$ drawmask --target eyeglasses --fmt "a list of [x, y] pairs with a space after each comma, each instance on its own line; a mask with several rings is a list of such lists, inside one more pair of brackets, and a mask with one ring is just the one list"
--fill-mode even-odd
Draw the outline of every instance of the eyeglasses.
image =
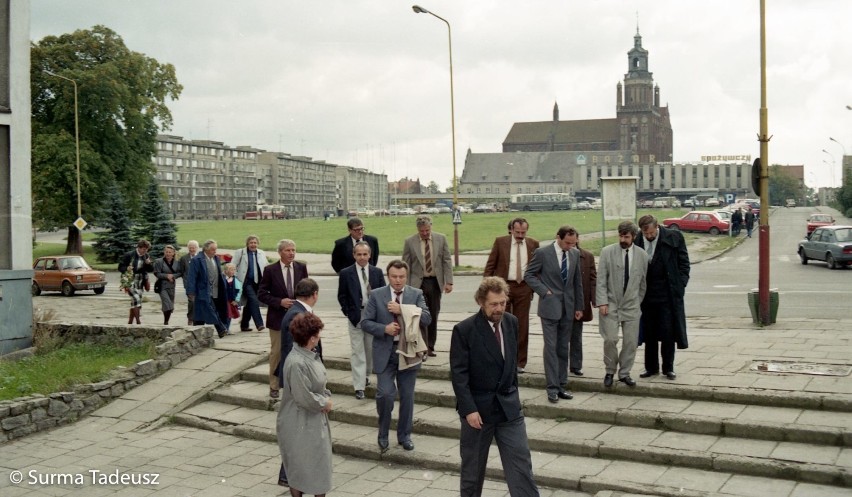
[[364, 227], [362, 225], [361, 227], [353, 228], [352, 227], [351, 231], [364, 231]]

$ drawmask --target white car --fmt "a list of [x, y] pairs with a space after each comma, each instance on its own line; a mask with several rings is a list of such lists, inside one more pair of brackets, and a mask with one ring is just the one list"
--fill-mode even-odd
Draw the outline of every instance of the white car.
[[399, 215], [414, 215], [417, 213], [411, 208], [404, 208], [399, 210]]

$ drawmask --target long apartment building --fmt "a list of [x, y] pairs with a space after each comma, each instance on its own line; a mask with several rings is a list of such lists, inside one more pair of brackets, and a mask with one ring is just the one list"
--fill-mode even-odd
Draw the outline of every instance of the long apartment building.
[[293, 218], [321, 217], [328, 213], [340, 214], [368, 209], [380, 210], [388, 208], [387, 176], [360, 169], [332, 164], [306, 157], [296, 156], [280, 152], [269, 152], [248, 146], [231, 147], [221, 142], [206, 140], [190, 140], [176, 135], [157, 135], [157, 155], [153, 158], [157, 179], [168, 195], [168, 206], [176, 219], [241, 219], [245, 212], [255, 210], [258, 204], [273, 206]]

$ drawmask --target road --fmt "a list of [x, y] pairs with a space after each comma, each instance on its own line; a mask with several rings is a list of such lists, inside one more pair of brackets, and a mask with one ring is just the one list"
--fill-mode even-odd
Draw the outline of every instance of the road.
[[[845, 306], [852, 300], [852, 270], [846, 269], [831, 271], [824, 263], [811, 261], [808, 265], [802, 265], [796, 252], [799, 240], [803, 240], [808, 216], [818, 210], [831, 213], [839, 224], [852, 224], [849, 219], [841, 217], [837, 211], [815, 207], [776, 208], [770, 218], [770, 288], [777, 288], [779, 293], [779, 305], [778, 318], [847, 318], [850, 314]], [[758, 288], [758, 235], [755, 229], [754, 236], [721, 256], [692, 266], [691, 275], [686, 297], [687, 315], [691, 317], [719, 315], [749, 317], [750, 313], [747, 302], [747, 295], [750, 290]]]

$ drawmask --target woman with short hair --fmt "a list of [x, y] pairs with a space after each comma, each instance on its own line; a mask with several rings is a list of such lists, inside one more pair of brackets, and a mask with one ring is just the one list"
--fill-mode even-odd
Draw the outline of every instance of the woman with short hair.
[[154, 291], [159, 295], [161, 302], [161, 307], [164, 318], [164, 325], [168, 325], [170, 317], [174, 310], [175, 306], [175, 281], [182, 276], [181, 267], [179, 262], [176, 258], [176, 250], [174, 246], [167, 244], [164, 248], [164, 254], [162, 258], [156, 259], [153, 266], [153, 271], [156, 278]]

